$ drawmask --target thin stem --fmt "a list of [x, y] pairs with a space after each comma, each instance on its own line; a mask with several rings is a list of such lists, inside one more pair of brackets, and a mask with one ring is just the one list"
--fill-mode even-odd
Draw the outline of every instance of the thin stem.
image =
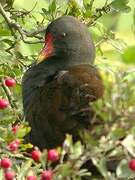
[[5, 86], [4, 81], [3, 79], [1, 84], [3, 89], [5, 93], [12, 108], [18, 109], [17, 105], [14, 103], [15, 101], [9, 88]]
[[[13, 96], [12, 95], [12, 94], [9, 88], [5, 86], [4, 79], [2, 79], [1, 82], [1, 86], [3, 89], [3, 90], [5, 93], [7, 97], [10, 104], [11, 108], [15, 110], [15, 109], [18, 110], [18, 107]], [[18, 114], [18, 118], [17, 121], [23, 120], [22, 119], [22, 118], [21, 114]]]

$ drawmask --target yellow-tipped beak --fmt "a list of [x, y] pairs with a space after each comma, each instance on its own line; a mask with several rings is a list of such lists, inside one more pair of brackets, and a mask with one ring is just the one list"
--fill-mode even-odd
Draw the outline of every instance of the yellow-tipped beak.
[[52, 37], [49, 33], [48, 36], [46, 38], [46, 43], [42, 50], [41, 51], [37, 59], [37, 64], [41, 63], [43, 61], [47, 60], [48, 58], [49, 57], [53, 55], [54, 53], [53, 42]]
[[46, 53], [42, 50], [39, 55], [37, 59], [37, 64], [38, 64], [47, 59]]

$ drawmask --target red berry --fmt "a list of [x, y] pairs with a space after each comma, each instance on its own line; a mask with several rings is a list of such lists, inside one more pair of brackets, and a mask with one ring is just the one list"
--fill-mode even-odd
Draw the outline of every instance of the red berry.
[[20, 126], [18, 125], [14, 125], [16, 126], [12, 127], [12, 131], [15, 135], [18, 130]]
[[48, 152], [48, 160], [53, 161], [57, 161], [59, 158], [59, 153], [54, 149], [50, 149]]
[[33, 175], [29, 175], [28, 177], [27, 175], [27, 180], [37, 180], [37, 177]]
[[8, 107], [9, 103], [6, 99], [0, 99], [0, 109], [4, 109]]
[[7, 171], [6, 173], [5, 171], [5, 180], [13, 180], [15, 176], [15, 172], [11, 171]]
[[12, 163], [10, 159], [8, 158], [4, 158], [2, 159], [1, 160], [1, 167], [5, 169], [10, 168], [12, 165]]
[[11, 78], [6, 78], [5, 81], [5, 85], [9, 87], [13, 87], [17, 84], [16, 83], [15, 79]]
[[53, 174], [54, 173], [50, 170], [45, 170], [47, 171], [43, 171], [41, 175], [41, 180], [52, 180]]
[[8, 145], [8, 150], [12, 151], [14, 151], [12, 152], [17, 151], [18, 147], [19, 147], [20, 141], [21, 140], [17, 139], [13, 141]]
[[33, 150], [31, 153], [31, 155], [32, 159], [38, 162], [40, 161], [41, 156], [41, 152], [38, 150]]
[[132, 159], [129, 163], [129, 167], [131, 170], [135, 171], [135, 159]]

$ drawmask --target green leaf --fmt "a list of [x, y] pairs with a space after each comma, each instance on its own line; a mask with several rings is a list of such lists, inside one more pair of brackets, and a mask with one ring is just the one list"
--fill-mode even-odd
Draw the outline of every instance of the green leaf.
[[32, 149], [33, 147], [33, 145], [29, 143], [27, 144], [21, 144], [20, 147], [21, 151], [26, 151], [28, 149]]
[[72, 146], [73, 145], [72, 136], [68, 134], [66, 134], [66, 138], [63, 144], [63, 150], [65, 150], [65, 152], [68, 152], [69, 150]]
[[11, 35], [10, 31], [6, 28], [7, 29], [4, 29], [0, 27], [0, 36], [10, 36]]
[[94, 0], [83, 0], [83, 5], [85, 9], [91, 11]]
[[45, 149], [42, 154], [41, 161], [42, 167], [45, 168], [47, 164], [47, 150]]
[[127, 83], [131, 82], [130, 83], [134, 82], [135, 76], [135, 71], [131, 72], [127, 72], [123, 78], [122, 81], [125, 82], [129, 82]]
[[22, 164], [20, 171], [17, 178], [19, 179], [23, 179], [21, 178], [25, 177], [29, 170], [32, 164], [32, 160], [29, 160], [23, 163]]
[[112, 176], [110, 172], [108, 172], [107, 168], [106, 159], [104, 156], [103, 158], [99, 160], [100, 159], [94, 158], [92, 158], [92, 160], [93, 164], [97, 167], [99, 171], [103, 176], [104, 177], [106, 178], [104, 179], [113, 180], [114, 180], [113, 175]]
[[76, 159], [80, 157], [79, 156], [83, 153], [83, 147], [80, 141], [79, 141], [75, 143], [73, 147], [73, 150], [72, 159]]
[[133, 135], [128, 135], [122, 142], [122, 144], [130, 154], [134, 157], [135, 157], [135, 139]]
[[123, 150], [121, 146], [120, 146], [116, 148], [113, 148], [111, 152], [109, 152], [109, 157], [114, 157], [112, 158], [117, 157], [115, 158], [123, 156]]
[[1, 167], [0, 172], [0, 179], [2, 180], [3, 178], [3, 171]]
[[24, 128], [19, 128], [16, 134], [18, 138], [22, 138], [27, 134], [30, 132], [31, 128], [29, 127], [22, 127]]
[[132, 178], [130, 179], [135, 178], [135, 173], [129, 169], [128, 165], [128, 161], [125, 159], [123, 159], [118, 165], [116, 170], [116, 174], [118, 178], [124, 178], [129, 179]]
[[87, 12], [83, 13], [83, 16], [86, 18], [88, 18], [92, 16], [92, 12], [90, 11], [85, 11]]
[[68, 161], [67, 163], [60, 165], [58, 165], [57, 169], [56, 173], [57, 171], [56, 176], [57, 177], [58, 176], [59, 177], [60, 175], [61, 178], [65, 178], [65, 177], [70, 175], [72, 171], [72, 166]]
[[0, 128], [0, 137], [3, 138], [5, 137], [6, 132], [5, 128], [1, 127]]
[[129, 1], [130, 0], [114, 0], [110, 5], [112, 9], [118, 11], [127, 13], [131, 11], [131, 8], [128, 6], [127, 5]]
[[119, 128], [115, 129], [114, 131], [112, 131], [111, 135], [111, 139], [115, 141], [120, 139], [124, 137], [125, 135], [125, 130], [121, 128]]
[[6, 43], [10, 46], [12, 46], [13, 42], [12, 40], [8, 39], [3, 39], [2, 41]]
[[49, 12], [55, 12], [56, 10], [56, 0], [53, 0], [51, 4], [49, 6]]
[[81, 9], [77, 2], [74, 0], [69, 0], [68, 3], [69, 10], [68, 15], [70, 15], [78, 17], [80, 14], [81, 16]]
[[45, 15], [49, 15], [50, 14], [49, 11], [48, 11], [44, 8], [42, 8], [42, 10]]
[[98, 141], [95, 139], [96, 138], [92, 136], [89, 131], [83, 130], [85, 131], [80, 131], [80, 137], [84, 140], [82, 141], [86, 143], [84, 144], [88, 144], [86, 145], [91, 147], [92, 146], [93, 147], [98, 145]]
[[123, 56], [122, 54], [122, 59], [125, 63], [129, 64], [133, 64], [134, 63], [135, 65], [135, 46], [131, 46], [127, 48], [124, 50]]

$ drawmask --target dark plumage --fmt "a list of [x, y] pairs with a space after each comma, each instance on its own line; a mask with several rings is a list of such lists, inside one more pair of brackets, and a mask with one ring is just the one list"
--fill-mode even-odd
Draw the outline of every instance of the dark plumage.
[[94, 45], [86, 26], [73, 17], [69, 16], [64, 16], [52, 22], [48, 27], [46, 31], [45, 46], [39, 56], [37, 63], [33, 64], [26, 72], [23, 78], [23, 98], [24, 114], [32, 129], [27, 138], [31, 142], [41, 148], [51, 148], [62, 144], [66, 133], [69, 133], [73, 135], [74, 140], [80, 139], [79, 132], [82, 129], [88, 129], [93, 112], [90, 110], [89, 103], [98, 99], [103, 96], [103, 84], [97, 69], [92, 65], [95, 57], [95, 50]]

